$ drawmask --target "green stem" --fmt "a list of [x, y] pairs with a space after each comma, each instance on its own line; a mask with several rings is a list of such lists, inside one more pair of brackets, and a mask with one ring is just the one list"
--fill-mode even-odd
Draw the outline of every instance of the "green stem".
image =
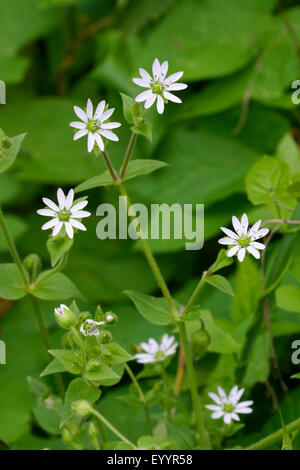
[[125, 363], [125, 368], [132, 381], [136, 387], [138, 391], [140, 398], [140, 400], [143, 406], [146, 419], [150, 435], [153, 435], [153, 431], [149, 409], [145, 396], [136, 378], [131, 369], [128, 365], [129, 364]]
[[177, 322], [179, 329], [185, 356], [188, 376], [189, 380], [191, 397], [192, 398], [193, 406], [195, 412], [198, 429], [199, 435], [199, 443], [202, 450], [207, 450], [208, 446], [206, 440], [205, 430], [204, 425], [197, 388], [195, 372], [193, 364], [192, 357], [184, 323], [180, 321]]
[[93, 408], [92, 413], [108, 428], [120, 439], [131, 446], [136, 450], [137, 450], [136, 446], [130, 441], [109, 422], [101, 413], [94, 409]]
[[[281, 438], [284, 432], [284, 429], [279, 429], [279, 430], [262, 439], [246, 448], [246, 450], [260, 450], [270, 446]], [[300, 428], [300, 418], [299, 418], [286, 425], [285, 427], [285, 431], [289, 433]]]
[[125, 176], [127, 167], [133, 152], [137, 138], [137, 134], [133, 132], [131, 135], [129, 143], [127, 149], [122, 165], [120, 172], [120, 180], [122, 181]]
[[34, 286], [35, 289], [42, 283], [46, 280], [48, 279], [58, 272], [59, 272], [63, 269], [66, 264], [68, 257], [68, 253], [65, 253], [60, 259], [56, 266], [46, 274], [39, 279], [38, 281]]
[[[30, 294], [30, 298], [36, 318], [41, 336], [43, 341], [50, 361], [54, 358], [50, 355], [49, 351], [51, 347], [48, 331], [45, 325], [39, 305], [37, 299]], [[62, 398], [64, 397], [65, 391], [63, 380], [60, 374], [54, 374], [54, 379], [56, 383], [57, 388]]]
[[[179, 315], [167, 285], [162, 274], [158, 265], [146, 240], [141, 233], [139, 239], [143, 250], [147, 260], [156, 279], [161, 290], [169, 306], [171, 312], [175, 320], [179, 319]], [[132, 205], [125, 187], [123, 184], [119, 184], [119, 188], [121, 195], [127, 198], [127, 206], [129, 207]], [[132, 221], [136, 220], [134, 216], [130, 216]]]
[[114, 169], [110, 159], [106, 151], [104, 149], [102, 152], [103, 158], [104, 156], [105, 163], [109, 172], [111, 176], [114, 181], [118, 182], [118, 177], [116, 172]]
[[5, 220], [3, 212], [1, 206], [0, 207], [0, 225], [2, 229], [5, 238], [11, 255], [23, 279], [26, 290], [29, 290], [28, 276], [26, 271], [21, 260], [17, 250], [15, 244]]
[[188, 312], [193, 305], [197, 298], [199, 294], [205, 283], [206, 279], [209, 275], [209, 271], [204, 271], [201, 278], [196, 287], [184, 310], [182, 314], [182, 316], [183, 316], [188, 313]]
[[99, 429], [99, 430], [103, 443], [106, 443], [107, 441], [107, 437], [105, 427], [103, 425], [102, 421], [99, 420], [99, 425], [98, 423]]
[[76, 340], [76, 341], [80, 348], [82, 356], [82, 374], [83, 376], [86, 370], [86, 355], [84, 345], [80, 336], [78, 332], [75, 327], [72, 327], [71, 330]]

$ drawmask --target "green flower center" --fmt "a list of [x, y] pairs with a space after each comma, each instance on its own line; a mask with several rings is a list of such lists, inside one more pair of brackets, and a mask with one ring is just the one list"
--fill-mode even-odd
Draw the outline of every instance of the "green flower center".
[[86, 126], [86, 129], [90, 132], [94, 133], [98, 130], [100, 129], [99, 121], [97, 120], [92, 119], [90, 120], [89, 120]]
[[69, 221], [70, 217], [70, 211], [66, 210], [68, 209], [64, 209], [59, 212], [58, 212], [57, 216], [58, 214], [58, 219], [63, 222], [65, 222]]
[[233, 405], [231, 404], [224, 404], [223, 407], [224, 412], [227, 413], [232, 413], [234, 410], [235, 409]]
[[155, 358], [159, 359], [157, 358], [163, 358], [164, 356], [164, 355], [161, 351], [157, 351], [156, 355], [155, 353]]
[[238, 241], [239, 245], [244, 248], [248, 247], [250, 245], [251, 239], [249, 236], [244, 235], [242, 236], [238, 239]]
[[158, 80], [152, 82], [151, 86], [153, 93], [157, 94], [163, 97], [163, 92], [165, 88], [165, 85]]

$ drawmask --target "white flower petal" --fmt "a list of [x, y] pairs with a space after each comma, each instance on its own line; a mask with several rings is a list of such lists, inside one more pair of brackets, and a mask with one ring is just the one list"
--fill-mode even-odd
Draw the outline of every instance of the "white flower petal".
[[261, 224], [261, 220], [258, 221], [249, 229], [248, 236], [251, 236], [257, 232]]
[[62, 210], [65, 206], [66, 199], [63, 191], [60, 187], [57, 191], [57, 198], [59, 205], [59, 209]]
[[82, 200], [84, 201], [81, 201], [75, 204], [70, 210], [71, 213], [78, 211], [84, 208], [88, 203], [88, 201], [86, 200]]
[[74, 197], [74, 190], [72, 189], [71, 188], [66, 198], [65, 205], [66, 209], [69, 210], [70, 210], [71, 207], [73, 203]]
[[150, 75], [145, 69], [141, 68], [139, 70], [141, 76], [144, 81], [144, 82], [148, 84], [149, 87], [152, 81], [152, 79]]
[[88, 130], [84, 129], [78, 131], [74, 134], [73, 139], [75, 141], [84, 136], [88, 134]]
[[155, 59], [152, 66], [152, 71], [154, 79], [156, 80], [160, 77], [161, 71], [161, 67], [159, 62], [157, 58], [155, 58]]
[[97, 106], [94, 116], [94, 119], [99, 119], [103, 113], [105, 108], [105, 104], [106, 104], [105, 100], [101, 100]]
[[232, 419], [232, 417], [231, 413], [226, 413], [224, 416], [224, 423], [226, 424], [230, 424]]
[[145, 88], [149, 88], [149, 81], [145, 81], [144, 79], [140, 78], [133, 78], [133, 82], [137, 85]]
[[69, 238], [72, 239], [74, 234], [74, 231], [72, 226], [70, 222], [64, 222], [66, 232]]
[[39, 215], [51, 217], [56, 217], [56, 212], [50, 209], [39, 209], [37, 212]]
[[90, 216], [91, 214], [90, 212], [86, 211], [75, 211], [77, 212], [72, 212], [72, 218], [85, 218]]
[[183, 73], [182, 71], [178, 72], [177, 72], [171, 75], [165, 80], [165, 84], [168, 85], [170, 85], [177, 81], [182, 77]]
[[218, 405], [205, 405], [206, 408], [213, 411], [222, 411], [222, 408]]
[[235, 233], [231, 230], [224, 227], [221, 227], [221, 230], [229, 237], [234, 239], [238, 239], [238, 237], [236, 233]]
[[59, 207], [51, 200], [47, 198], [44, 198], [42, 199], [45, 205], [57, 212], [58, 210], [59, 212]]
[[81, 130], [86, 128], [86, 123], [82, 122], [71, 122], [69, 125], [69, 126], [77, 129], [81, 129]]
[[98, 133], [100, 132], [96, 132], [95, 135], [96, 142], [98, 146], [103, 153], [104, 150], [104, 143], [100, 134]]
[[251, 242], [250, 245], [251, 246], [259, 250], [264, 250], [266, 246], [262, 243], [258, 242]]
[[121, 123], [117, 122], [109, 122], [101, 124], [101, 128], [104, 129], [110, 129], [117, 128], [121, 126]]
[[238, 415], [234, 412], [232, 412], [231, 415], [232, 419], [236, 421], [240, 421], [240, 419]]
[[246, 389], [242, 388], [237, 392], [235, 397], [236, 403], [239, 401], [245, 390]]
[[114, 113], [115, 109], [116, 108], [111, 108], [109, 109], [103, 113], [100, 119], [99, 118], [100, 123], [101, 123], [110, 118], [113, 113]]
[[157, 110], [159, 114], [162, 114], [164, 111], [164, 102], [163, 98], [159, 95], [157, 95]]
[[220, 397], [215, 393], [213, 392], [209, 392], [208, 395], [213, 401], [219, 405], [223, 402], [222, 401]]
[[225, 245], [236, 245], [237, 243], [237, 241], [231, 238], [225, 237], [218, 240], [219, 245], [220, 244]]
[[238, 387], [236, 384], [231, 390], [229, 394], [229, 398], [228, 396], [230, 402], [234, 401], [237, 393], [238, 391]]
[[224, 412], [222, 411], [217, 411], [215, 412], [211, 415], [212, 420], [213, 419], [218, 419], [223, 416], [224, 416]]
[[135, 101], [137, 102], [141, 102], [146, 101], [152, 94], [153, 96], [153, 94], [152, 90], [147, 90], [140, 93], [140, 94], [136, 96]]
[[234, 256], [240, 249], [240, 246], [239, 245], [235, 245], [235, 246], [229, 249], [227, 253], [227, 256], [230, 257]]
[[247, 407], [243, 408], [240, 408], [236, 409], [236, 412], [240, 414], [249, 414], [253, 412], [253, 410], [251, 408]]
[[267, 228], [263, 228], [259, 230], [258, 230], [255, 235], [252, 236], [252, 240], [257, 240], [257, 239], [265, 237], [269, 232], [269, 229]]
[[52, 233], [52, 236], [55, 237], [60, 231], [63, 225], [63, 222], [59, 221], [56, 224]]
[[253, 400], [249, 400], [247, 401], [241, 402], [236, 404], [236, 409], [237, 413], [239, 408], [244, 408], [249, 407], [254, 404]]
[[87, 106], [86, 113], [89, 120], [90, 118], [90, 121], [93, 117], [93, 105], [91, 99], [89, 98], [87, 102]]
[[248, 227], [249, 223], [247, 215], [244, 213], [242, 216], [241, 220], [241, 224], [244, 236], [245, 234], [246, 236], [248, 229]]
[[225, 402], [223, 401], [227, 400], [227, 396], [223, 388], [219, 386], [218, 385], [217, 389], [222, 402]]
[[74, 227], [80, 230], [85, 231], [87, 230], [85, 226], [80, 222], [77, 220], [70, 218], [69, 223]]
[[80, 107], [76, 106], [74, 106], [74, 111], [79, 118], [83, 121], [87, 123], [88, 121], [87, 115], [86, 114]]
[[89, 132], [88, 137], [88, 152], [91, 152], [93, 150], [95, 142], [95, 137], [93, 133]]
[[243, 231], [243, 229], [241, 224], [239, 220], [236, 216], [233, 216], [232, 219], [232, 224], [236, 232], [239, 236], [242, 235]]
[[177, 91], [181, 90], [186, 89], [188, 85], [183, 83], [175, 83], [168, 85], [166, 88], [167, 91]]
[[168, 92], [169, 91], [164, 91], [163, 94], [166, 99], [173, 102], [178, 103], [182, 103], [182, 100], [173, 94]]
[[260, 259], [260, 252], [252, 246], [248, 246], [246, 249], [249, 253], [253, 255], [256, 259]]
[[147, 109], [151, 107], [155, 101], [157, 96], [156, 95], [152, 93], [152, 90], [151, 93], [147, 99], [144, 105], [144, 108]]
[[241, 248], [238, 252], [238, 259], [241, 263], [243, 261], [246, 253], [246, 249], [245, 248]]
[[55, 226], [59, 221], [56, 217], [55, 219], [53, 219], [47, 222], [42, 226], [42, 230], [46, 230]]
[[117, 135], [109, 130], [102, 129], [98, 132], [106, 138], [112, 141], [119, 141], [119, 139]]

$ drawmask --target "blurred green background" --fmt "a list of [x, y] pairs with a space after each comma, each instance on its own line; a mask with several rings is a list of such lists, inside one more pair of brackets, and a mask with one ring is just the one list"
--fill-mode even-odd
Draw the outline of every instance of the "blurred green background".
[[[154, 58], [169, 61], [169, 73], [184, 70], [183, 80], [190, 86], [180, 94], [182, 105], [169, 103], [162, 117], [153, 109], [148, 113], [153, 126], [153, 145], [139, 137], [134, 158], [151, 158], [166, 161], [171, 165], [149, 176], [144, 176], [128, 183], [128, 189], [134, 202], [205, 203], [205, 246], [200, 252], [184, 251], [184, 242], [160, 240], [151, 243], [176, 298], [184, 305], [202, 271], [216, 258], [221, 225], [228, 225], [233, 214], [240, 216], [245, 210], [252, 221], [274, 217], [275, 211], [273, 206], [252, 207], [246, 198], [244, 178], [249, 168], [264, 154], [275, 156], [292, 165], [295, 174], [300, 174], [299, 141], [300, 108], [291, 103], [291, 83], [300, 77], [299, 54], [275, 0], [0, 0], [0, 78], [7, 83], [7, 105], [0, 105], [0, 126], [10, 137], [27, 131], [20, 155], [10, 172], [0, 175], [0, 199], [22, 256], [32, 252], [39, 253], [46, 267], [49, 262], [46, 246], [47, 234], [40, 230], [43, 221], [36, 213], [43, 196], [54, 198], [58, 185], [65, 190], [104, 170], [102, 159], [86, 152], [86, 141], [72, 142], [73, 132], [67, 125], [74, 119], [73, 105], [84, 107], [89, 96], [95, 103], [105, 98], [116, 110], [113, 118], [123, 124], [118, 131], [120, 142], [109, 144], [108, 150], [115, 167], [120, 166], [130, 133], [123, 118], [120, 91], [135, 97], [141, 90], [132, 83], [140, 66], [150, 70]], [[87, 219], [88, 232], [77, 234], [66, 272], [88, 300], [91, 310], [99, 303], [118, 314], [120, 320], [114, 328], [115, 337], [128, 349], [151, 335], [158, 338], [165, 329], [146, 324], [121, 291], [128, 289], [160, 295], [145, 259], [133, 242], [120, 240], [101, 241], [96, 238], [97, 217]], [[16, 448], [61, 447], [58, 437], [49, 438], [40, 431], [33, 416], [26, 376], [38, 376], [47, 362], [29, 302], [25, 300], [14, 304], [0, 300], [1, 337], [7, 343], [7, 365], [0, 367], [0, 437]], [[239, 315], [251, 315], [255, 305], [254, 290], [259, 278], [259, 264], [250, 260], [227, 271], [235, 288], [242, 290], [242, 300], [232, 299], [209, 286], [205, 288], [202, 306], [209, 309], [225, 331]], [[286, 399], [278, 389], [287, 422], [300, 414], [300, 387], [288, 377], [298, 369], [290, 363], [291, 343], [300, 333], [300, 313], [290, 313], [274, 306], [273, 328], [280, 365], [289, 384], [292, 398]], [[248, 372], [248, 387], [255, 385], [256, 412], [249, 420], [249, 431], [239, 439], [249, 442], [281, 425], [263, 385], [270, 373], [269, 363], [257, 346], [252, 361], [257, 368]], [[112, 392], [103, 396], [103, 409], [120, 430], [126, 430], [128, 415], [115, 397], [125, 392], [127, 385], [125, 381]], [[282, 1], [290, 25], [300, 42], [300, 6], [297, 0]], [[93, 213], [101, 202], [117, 202], [117, 194], [112, 190], [98, 189], [89, 193], [89, 208]], [[55, 346], [60, 343], [60, 335], [53, 317], [53, 303], [43, 302], [42, 306]], [[209, 378], [217, 361], [216, 351], [212, 351], [199, 376], [200, 384]], [[140, 413], [129, 410], [133, 425], [128, 432], [135, 438], [144, 422]], [[4, 240], [0, 232], [0, 262], [10, 260]], [[223, 380], [230, 382], [229, 353], [224, 355]], [[295, 253], [300, 256], [299, 243]]]

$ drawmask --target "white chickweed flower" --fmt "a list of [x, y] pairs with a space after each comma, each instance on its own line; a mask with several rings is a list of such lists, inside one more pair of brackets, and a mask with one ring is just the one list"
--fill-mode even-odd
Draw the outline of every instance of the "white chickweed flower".
[[153, 63], [152, 67], [153, 79], [147, 71], [142, 68], [138, 69], [142, 78], [133, 78], [133, 82], [137, 85], [149, 89], [142, 92], [134, 98], [138, 102], [145, 102], [144, 106], [146, 110], [151, 107], [157, 98], [157, 110], [159, 114], [162, 114], [164, 110], [164, 105], [168, 100], [177, 103], [181, 103], [181, 100], [170, 91], [184, 90], [188, 86], [183, 83], [176, 83], [182, 76], [184, 72], [178, 72], [166, 77], [168, 69], [168, 61], [164, 61], [161, 65], [157, 58], [156, 58]]
[[260, 259], [260, 252], [257, 250], [265, 250], [265, 244], [255, 241], [261, 238], [268, 234], [269, 229], [265, 228], [260, 228], [261, 220], [257, 222], [250, 228], [248, 228], [249, 224], [247, 215], [244, 212], [240, 222], [236, 216], [232, 216], [232, 222], [235, 232], [222, 226], [221, 229], [227, 236], [218, 240], [219, 243], [223, 245], [232, 245], [228, 251], [226, 256], [231, 257], [237, 254], [238, 259], [241, 263], [245, 257], [246, 251], [253, 255], [256, 259]]
[[86, 319], [82, 324], [80, 328], [80, 332], [85, 336], [98, 336], [100, 332], [99, 327], [99, 326], [104, 325], [105, 325], [105, 321], [98, 322], [92, 319]]
[[104, 151], [104, 143], [102, 137], [104, 137], [109, 140], [115, 141], [119, 140], [118, 136], [110, 130], [121, 126], [120, 122], [109, 122], [105, 123], [105, 121], [111, 117], [115, 109], [113, 108], [105, 110], [106, 106], [105, 100], [102, 100], [97, 106], [95, 112], [93, 112], [93, 105], [90, 99], [88, 99], [87, 104], [86, 111], [77, 106], [74, 106], [74, 110], [76, 114], [82, 122], [71, 122], [69, 125], [77, 130], [73, 139], [76, 140], [88, 134], [88, 153], [93, 150], [95, 143], [97, 144], [101, 151]]
[[57, 192], [58, 205], [48, 198], [43, 198], [43, 201], [46, 206], [46, 208], [37, 211], [38, 214], [44, 216], [51, 217], [51, 220], [47, 222], [42, 226], [42, 230], [53, 229], [52, 236], [55, 237], [61, 230], [64, 227], [68, 237], [72, 240], [74, 232], [73, 227], [86, 232], [86, 228], [78, 219], [79, 219], [91, 216], [90, 212], [82, 210], [88, 203], [88, 201], [81, 201], [73, 205], [74, 195], [74, 191], [72, 188], [66, 196], [60, 187]]
[[178, 345], [175, 341], [175, 337], [173, 336], [169, 337], [168, 334], [164, 334], [160, 343], [160, 345], [156, 340], [152, 338], [148, 339], [148, 343], [142, 342], [139, 346], [146, 352], [136, 354], [135, 357], [138, 363], [143, 363], [141, 364], [150, 363], [154, 363], [159, 361], [163, 361], [168, 356], [175, 354]]
[[239, 414], [248, 414], [254, 411], [249, 407], [254, 403], [251, 400], [238, 403], [244, 392], [244, 388], [241, 389], [240, 390], [236, 384], [231, 390], [228, 396], [226, 394], [224, 390], [219, 386], [218, 389], [218, 394], [212, 392], [208, 393], [209, 397], [217, 404], [215, 405], [206, 405], [206, 408], [213, 411], [211, 418], [216, 419], [223, 418], [225, 424], [230, 424], [232, 420], [236, 421], [240, 421]]
[[61, 304], [60, 306], [54, 309], [54, 313], [57, 321], [60, 326], [67, 329], [71, 328], [76, 322], [77, 320], [76, 315], [72, 312], [73, 311], [64, 304]]

